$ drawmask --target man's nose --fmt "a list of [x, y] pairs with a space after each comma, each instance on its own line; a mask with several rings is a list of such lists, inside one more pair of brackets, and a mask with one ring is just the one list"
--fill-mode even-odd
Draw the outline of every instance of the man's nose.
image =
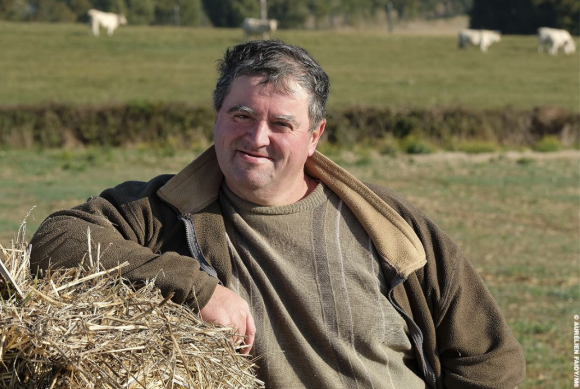
[[266, 146], [270, 143], [269, 136], [271, 131], [267, 122], [265, 121], [257, 121], [255, 125], [247, 134], [246, 136], [252, 144], [253, 146], [257, 147], [261, 147]]

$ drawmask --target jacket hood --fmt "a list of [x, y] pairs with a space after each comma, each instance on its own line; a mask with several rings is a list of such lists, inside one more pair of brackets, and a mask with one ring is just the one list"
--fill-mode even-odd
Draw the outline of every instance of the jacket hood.
[[[422, 244], [413, 229], [401, 216], [360, 181], [319, 152], [315, 152], [306, 162], [305, 167], [307, 174], [321, 181], [337, 194], [354, 213], [371, 238], [379, 255], [400, 275], [405, 278], [426, 264], [426, 255]], [[223, 176], [218, 164], [214, 146], [212, 146], [159, 189], [158, 194], [162, 199], [177, 209], [181, 215], [199, 212], [217, 199]]]

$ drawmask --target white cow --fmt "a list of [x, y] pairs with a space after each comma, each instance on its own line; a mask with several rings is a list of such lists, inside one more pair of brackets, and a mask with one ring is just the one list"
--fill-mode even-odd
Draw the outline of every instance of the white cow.
[[92, 32], [95, 37], [99, 35], [99, 31], [100, 27], [106, 28], [108, 36], [112, 36], [113, 32], [121, 25], [127, 25], [127, 20], [123, 14], [119, 14], [104, 12], [95, 9], [91, 9], [87, 12], [90, 18], [90, 24]]
[[561, 29], [557, 29], [545, 27], [538, 28], [538, 51], [542, 52], [546, 49], [550, 54], [555, 55], [561, 47], [566, 54], [571, 54], [575, 52], [576, 48], [574, 40], [568, 31]]
[[458, 44], [459, 48], [464, 49], [469, 45], [478, 46], [482, 52], [485, 52], [492, 43], [501, 41], [501, 33], [498, 31], [484, 30], [464, 29], [459, 32], [458, 40]]
[[269, 19], [265, 20], [252, 18], [245, 18], [242, 24], [242, 28], [244, 32], [244, 39], [247, 40], [250, 36], [255, 35], [261, 35], [263, 39], [268, 39], [270, 33], [277, 31], [278, 21], [275, 19]]

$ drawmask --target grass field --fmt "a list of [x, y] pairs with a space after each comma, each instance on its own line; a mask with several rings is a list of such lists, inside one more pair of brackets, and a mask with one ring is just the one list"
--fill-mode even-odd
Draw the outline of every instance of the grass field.
[[[527, 380], [520, 388], [549, 389], [570, 388], [572, 380], [572, 357], [573, 315], [579, 313], [580, 289], [579, 248], [580, 151], [571, 151], [558, 153], [440, 154], [390, 157], [377, 155], [366, 150], [330, 155], [333, 159], [362, 179], [390, 186], [424, 210], [438, 224], [459, 243], [487, 283], [500, 305], [525, 352], [528, 366]], [[36, 206], [28, 220], [28, 238], [50, 212], [75, 205], [111, 186], [129, 179], [146, 180], [158, 174], [178, 171], [194, 157], [195, 153], [180, 151], [173, 155], [154, 150], [88, 150], [0, 151], [0, 243], [6, 244], [12, 239], [23, 218], [32, 206]]]
[[[420, 207], [460, 244], [493, 292], [525, 352], [528, 365], [527, 381], [519, 388], [560, 389], [572, 387], [573, 314], [580, 314], [580, 246], [580, 153], [576, 151], [553, 153], [506, 153], [471, 155], [437, 153], [430, 155], [387, 157], [359, 148], [350, 153], [342, 152], [331, 157], [362, 179], [391, 186]], [[485, 54], [473, 50], [459, 51], [454, 35], [390, 35], [379, 32], [317, 32], [281, 31], [276, 37], [306, 47], [329, 73], [333, 85], [328, 109], [355, 104], [432, 107], [458, 104], [483, 108], [511, 106], [526, 108], [549, 104], [580, 111], [579, 56], [537, 54], [535, 37], [505, 36]], [[0, 104], [9, 105], [66, 102], [78, 104], [105, 104], [112, 101], [180, 101], [208, 105], [215, 80], [215, 61], [226, 47], [241, 42], [241, 30], [122, 26], [112, 38], [89, 36], [87, 26], [58, 24], [17, 24], [0, 22]], [[162, 173], [179, 171], [199, 151], [92, 149], [71, 150], [0, 150], [0, 244], [9, 243], [30, 208], [36, 206], [28, 219], [28, 237], [49, 213], [77, 204], [111, 186], [129, 179], [145, 180]]]
[[[505, 36], [485, 54], [473, 49], [462, 51], [457, 49], [456, 37], [452, 35], [389, 35], [385, 32], [281, 31], [275, 35], [288, 42], [306, 47], [328, 72], [333, 86], [328, 108], [358, 104], [404, 106], [428, 106], [463, 105], [481, 107], [502, 107], [506, 105], [528, 108], [540, 105], [555, 105], [578, 111], [580, 107], [579, 56], [553, 56], [537, 53], [535, 36]], [[206, 29], [128, 26], [120, 28], [112, 38], [89, 36], [87, 26], [79, 24], [19, 24], [0, 22], [0, 86], [0, 104], [10, 105], [43, 103], [49, 101], [79, 103], [104, 103], [112, 101], [181, 101], [208, 105], [215, 80], [215, 62], [227, 47], [241, 42], [241, 29]]]

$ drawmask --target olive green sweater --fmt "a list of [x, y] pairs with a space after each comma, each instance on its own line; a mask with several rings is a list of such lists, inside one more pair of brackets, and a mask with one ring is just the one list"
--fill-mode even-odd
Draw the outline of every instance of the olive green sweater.
[[229, 286], [249, 303], [257, 329], [252, 353], [261, 357], [257, 360], [261, 378], [269, 389], [285, 389], [309, 387], [320, 389], [353, 388], [396, 389], [425, 389], [426, 383], [416, 374], [416, 362], [405, 321], [386, 298], [387, 285], [371, 240], [356, 218], [337, 196], [321, 184], [308, 196], [297, 203], [276, 207], [261, 207], [235, 196], [224, 183], [220, 198], [232, 253], [233, 281]]

